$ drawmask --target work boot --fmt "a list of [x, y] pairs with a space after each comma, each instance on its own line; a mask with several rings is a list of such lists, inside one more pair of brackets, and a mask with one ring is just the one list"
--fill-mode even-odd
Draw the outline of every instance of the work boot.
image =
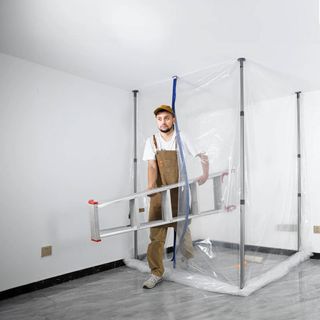
[[151, 274], [151, 275], [143, 284], [143, 288], [150, 289], [154, 288], [155, 286], [163, 280], [163, 277], [161, 277]]

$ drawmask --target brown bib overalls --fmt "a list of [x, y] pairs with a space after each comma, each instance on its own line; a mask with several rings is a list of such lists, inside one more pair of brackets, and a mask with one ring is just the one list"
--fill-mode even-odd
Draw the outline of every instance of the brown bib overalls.
[[[151, 241], [148, 247], [147, 254], [147, 258], [151, 273], [157, 276], [162, 276], [164, 272], [163, 259], [164, 244], [165, 244], [168, 226], [176, 228], [176, 223], [173, 223], [157, 227], [150, 228], [150, 239]], [[156, 152], [156, 159], [158, 171], [157, 178], [157, 187], [177, 183], [179, 179], [179, 173], [177, 155], [177, 150], [158, 150], [157, 143], [154, 135], [153, 140]], [[160, 220], [162, 219], [161, 201], [161, 194], [158, 193], [151, 197], [149, 215], [149, 221]], [[188, 245], [183, 246], [183, 253], [185, 257], [189, 258], [193, 257], [192, 241], [189, 228], [184, 237], [184, 243], [188, 241]], [[176, 188], [171, 190], [171, 199], [172, 213], [173, 217], [177, 217], [178, 207], [178, 188]]]

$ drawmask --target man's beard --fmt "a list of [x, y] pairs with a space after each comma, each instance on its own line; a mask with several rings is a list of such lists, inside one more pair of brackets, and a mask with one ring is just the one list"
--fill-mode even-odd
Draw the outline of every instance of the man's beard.
[[166, 133], [170, 132], [172, 130], [172, 126], [171, 128], [164, 129], [160, 129], [161, 132]]
[[171, 131], [174, 127], [175, 126], [171, 126], [170, 128], [163, 129], [159, 128], [160, 131], [164, 133], [167, 133]]

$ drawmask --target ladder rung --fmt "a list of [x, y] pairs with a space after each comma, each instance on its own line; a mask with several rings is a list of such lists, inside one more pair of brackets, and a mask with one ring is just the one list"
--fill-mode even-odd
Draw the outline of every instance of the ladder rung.
[[123, 226], [121, 227], [110, 228], [106, 229], [100, 230], [100, 237], [105, 237], [119, 234], [124, 233], [131, 231], [137, 230], [137, 228], [135, 227], [127, 226]]

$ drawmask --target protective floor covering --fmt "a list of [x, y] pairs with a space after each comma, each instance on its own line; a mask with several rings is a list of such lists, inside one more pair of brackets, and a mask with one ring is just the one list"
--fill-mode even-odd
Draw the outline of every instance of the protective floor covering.
[[[207, 291], [242, 296], [247, 296], [271, 282], [281, 278], [289, 272], [294, 267], [307, 260], [312, 254], [311, 252], [300, 251], [289, 257], [283, 255], [269, 254], [265, 254], [259, 253], [258, 257], [266, 257], [265, 262], [261, 264], [254, 262], [246, 262], [246, 266], [247, 280], [244, 288], [240, 289], [238, 283], [238, 272], [234, 269], [238, 266], [234, 264], [235, 251], [230, 249], [226, 249], [219, 254], [219, 269], [215, 267], [215, 277], [208, 276], [208, 273], [204, 274], [201, 270], [207, 270], [214, 269], [205, 265], [201, 266], [198, 258], [196, 268], [190, 263], [184, 268], [178, 268], [174, 269], [170, 260], [165, 260], [165, 270], [164, 279]], [[150, 272], [147, 262], [133, 259], [126, 259], [125, 262], [128, 267], [133, 268], [145, 273]], [[221, 269], [221, 274], [218, 273]], [[222, 274], [223, 267], [224, 269]]]

